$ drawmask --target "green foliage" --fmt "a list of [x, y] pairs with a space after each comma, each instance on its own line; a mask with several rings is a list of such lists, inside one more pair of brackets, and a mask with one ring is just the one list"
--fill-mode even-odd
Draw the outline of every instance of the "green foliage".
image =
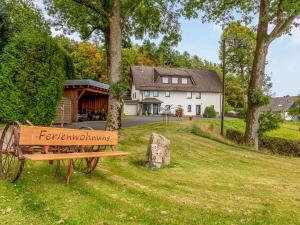
[[245, 109], [246, 108], [236, 108], [238, 118], [243, 119], [247, 118], [246, 117], [246, 113], [247, 113]]
[[229, 106], [228, 102], [225, 102], [224, 109], [225, 113], [227, 113], [233, 110], [235, 109], [230, 105]]
[[300, 119], [300, 95], [299, 95], [295, 102], [295, 105], [294, 105], [290, 108], [288, 112], [290, 116], [295, 117], [293, 118], [298, 118], [299, 121]]
[[8, 14], [8, 10], [6, 5], [4, 1], [3, 3], [0, 4], [0, 35], [0, 54], [1, 54], [4, 47], [8, 42], [12, 34], [11, 19]]
[[121, 101], [128, 90], [128, 85], [127, 81], [123, 80], [120, 81], [112, 84], [110, 84], [110, 91], [111, 91], [113, 96], [120, 101]]
[[269, 103], [270, 99], [270, 97], [268, 95], [264, 94], [263, 90], [251, 90], [249, 97], [249, 99], [253, 105], [257, 106], [261, 107], [259, 106], [267, 105]]
[[244, 134], [242, 132], [232, 129], [226, 129], [226, 138], [238, 144], [243, 144], [244, 142]]
[[63, 87], [66, 74], [65, 67], [65, 55], [54, 40], [46, 34], [32, 31], [30, 33], [26, 32], [18, 33], [5, 48], [1, 57], [0, 78], [0, 114], [1, 122], [10, 122], [16, 120], [23, 122], [27, 119], [31, 120], [35, 124], [49, 125], [54, 118], [58, 102], [62, 94]]
[[215, 112], [214, 106], [208, 106], [210, 107], [206, 107], [204, 111], [203, 116], [206, 118], [215, 118], [217, 115], [216, 110]]
[[243, 25], [239, 22], [233, 22], [228, 24], [225, 28], [220, 42], [220, 48], [219, 53], [221, 61], [223, 58], [223, 38], [225, 41], [225, 54], [226, 68], [226, 72], [237, 75], [242, 76], [244, 82], [246, 87], [249, 79], [248, 77], [252, 67], [253, 61], [253, 53], [255, 49], [255, 43], [256, 35], [254, 31]]
[[[259, 139], [259, 147], [261, 148], [265, 148], [269, 150], [273, 153], [275, 154], [279, 154], [289, 156], [299, 157], [300, 155], [300, 142], [297, 140], [291, 140], [283, 138], [264, 136], [260, 136]], [[227, 129], [226, 132], [226, 137], [230, 140], [238, 144], [243, 144], [244, 142], [244, 136], [242, 132], [240, 131], [235, 130], [231, 129]]]
[[264, 148], [271, 150], [271, 152], [275, 154], [279, 154], [289, 156], [300, 157], [300, 141], [296, 140], [290, 140], [282, 138], [263, 136], [265, 137], [261, 137], [259, 141], [259, 145]]
[[263, 136], [266, 132], [278, 129], [279, 127], [280, 129], [280, 123], [284, 122], [280, 114], [278, 113], [273, 113], [272, 111], [268, 111], [261, 114], [260, 113], [259, 122], [259, 128], [258, 132], [259, 136]]

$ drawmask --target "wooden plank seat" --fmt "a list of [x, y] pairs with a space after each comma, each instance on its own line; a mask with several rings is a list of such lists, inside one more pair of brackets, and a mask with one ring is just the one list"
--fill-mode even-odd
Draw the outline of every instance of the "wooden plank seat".
[[26, 154], [25, 153], [24, 158], [29, 160], [34, 161], [62, 160], [70, 159], [89, 158], [104, 157], [121, 156], [125, 156], [129, 154], [128, 152], [114, 151], [112, 152], [95, 152], [75, 153], [69, 153], [49, 154]]
[[[21, 125], [19, 129], [18, 140], [17, 146], [20, 150], [27, 149], [27, 152], [22, 152], [22, 158], [33, 161], [48, 161], [52, 164], [53, 160], [57, 160], [58, 165], [60, 165], [60, 160], [69, 160], [67, 168], [67, 184], [69, 184], [72, 169], [75, 168], [75, 161], [86, 159], [90, 159], [84, 165], [94, 169], [98, 163], [98, 159], [102, 157], [110, 157], [125, 156], [129, 154], [128, 152], [115, 151], [118, 141], [118, 132], [114, 131], [83, 130], [77, 129], [55, 128], [51, 127], [29, 126]], [[66, 148], [75, 149], [75, 151], [66, 153], [61, 153], [53, 151], [57, 148]], [[107, 146], [111, 148], [111, 152], [105, 152], [100, 150], [100, 146]], [[93, 146], [98, 147], [98, 151], [91, 151], [91, 146], [93, 149]], [[90, 151], [85, 151], [85, 147], [90, 148]], [[40, 155], [34, 152], [39, 149]], [[91, 166], [91, 162], [95, 162], [94, 166]]]

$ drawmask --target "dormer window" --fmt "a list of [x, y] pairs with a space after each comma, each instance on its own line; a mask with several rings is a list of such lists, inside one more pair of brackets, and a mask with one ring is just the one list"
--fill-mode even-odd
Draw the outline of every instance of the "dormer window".
[[169, 83], [168, 78], [169, 77], [162, 77], [162, 83], [164, 84], [168, 84]]
[[182, 84], [187, 84], [188, 82], [187, 78], [182, 78], [181, 81]]
[[172, 84], [178, 84], [178, 78], [176, 77], [172, 77]]
[[144, 97], [149, 97], [150, 95], [150, 91], [146, 90], [144, 92]]

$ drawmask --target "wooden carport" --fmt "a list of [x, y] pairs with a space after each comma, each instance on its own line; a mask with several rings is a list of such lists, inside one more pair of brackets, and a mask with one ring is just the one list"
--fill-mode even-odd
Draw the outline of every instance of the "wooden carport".
[[78, 111], [83, 111], [91, 113], [107, 112], [108, 107], [109, 85], [88, 79], [82, 80], [67, 80], [65, 84], [64, 91], [64, 97], [70, 99], [72, 103], [71, 112], [72, 122], [77, 122]]

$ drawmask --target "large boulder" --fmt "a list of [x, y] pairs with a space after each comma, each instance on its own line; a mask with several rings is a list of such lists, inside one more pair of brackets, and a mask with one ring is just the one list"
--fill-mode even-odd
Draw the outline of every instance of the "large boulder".
[[170, 140], [161, 135], [156, 133], [152, 133], [150, 137], [146, 158], [147, 164], [145, 165], [149, 168], [160, 168], [163, 166], [170, 164], [170, 149], [169, 151]]

